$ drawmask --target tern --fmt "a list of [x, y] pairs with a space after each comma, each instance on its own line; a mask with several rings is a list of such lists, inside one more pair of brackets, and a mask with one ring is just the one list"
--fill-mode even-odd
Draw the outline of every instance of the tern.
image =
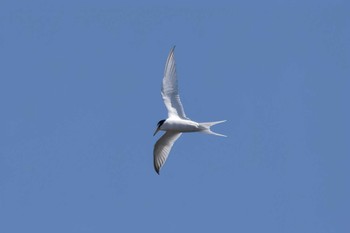
[[198, 132], [227, 137], [224, 135], [211, 131], [210, 127], [217, 124], [225, 122], [226, 120], [211, 122], [198, 123], [188, 118], [185, 113], [180, 98], [178, 88], [178, 84], [176, 72], [176, 67], [174, 53], [175, 46], [171, 49], [166, 62], [162, 84], [161, 93], [163, 100], [168, 112], [168, 118], [159, 121], [153, 136], [156, 135], [158, 131], [165, 131], [165, 132], [156, 143], [153, 150], [154, 162], [154, 169], [159, 174], [161, 168], [165, 163], [175, 141], [180, 137], [182, 133], [193, 132]]

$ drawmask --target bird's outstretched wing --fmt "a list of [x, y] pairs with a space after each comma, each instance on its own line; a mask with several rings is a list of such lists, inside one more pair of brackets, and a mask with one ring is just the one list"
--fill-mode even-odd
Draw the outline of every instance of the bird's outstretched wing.
[[174, 143], [181, 135], [182, 133], [171, 131], [167, 131], [155, 144], [153, 153], [154, 155], [154, 165], [155, 171], [159, 174], [160, 169], [163, 165], [165, 162]]
[[188, 119], [185, 114], [183, 107], [181, 103], [179, 94], [178, 89], [178, 85], [176, 73], [176, 67], [174, 55], [174, 51], [175, 47], [173, 47], [168, 56], [164, 72], [164, 76], [162, 84], [162, 88], [161, 92], [164, 103], [168, 111], [168, 117], [178, 117], [184, 119]]

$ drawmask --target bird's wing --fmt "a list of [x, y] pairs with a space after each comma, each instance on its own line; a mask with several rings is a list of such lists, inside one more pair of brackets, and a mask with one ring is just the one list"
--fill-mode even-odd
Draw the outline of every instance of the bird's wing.
[[183, 107], [181, 103], [179, 94], [178, 89], [178, 85], [176, 73], [176, 67], [174, 55], [174, 51], [175, 47], [173, 47], [168, 56], [164, 72], [164, 76], [162, 84], [162, 88], [161, 92], [164, 103], [168, 111], [168, 117], [178, 117], [184, 119], [188, 119], [185, 114]]
[[154, 155], [154, 165], [155, 171], [159, 174], [160, 169], [165, 162], [174, 143], [181, 135], [181, 133], [172, 131], [167, 131], [155, 144], [153, 153]]

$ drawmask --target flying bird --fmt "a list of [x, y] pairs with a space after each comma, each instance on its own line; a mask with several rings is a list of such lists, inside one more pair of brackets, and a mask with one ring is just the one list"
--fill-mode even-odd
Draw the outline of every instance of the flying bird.
[[219, 134], [211, 131], [210, 127], [212, 126], [226, 121], [226, 120], [211, 122], [198, 123], [189, 119], [186, 115], [179, 96], [178, 86], [174, 53], [175, 45], [171, 50], [168, 56], [165, 67], [161, 93], [163, 100], [168, 112], [168, 118], [159, 121], [153, 136], [160, 130], [165, 132], [156, 143], [153, 150], [154, 162], [154, 169], [159, 174], [161, 167], [164, 165], [174, 143], [181, 135], [182, 133], [193, 132], [198, 132], [216, 135], [226, 137], [225, 135]]

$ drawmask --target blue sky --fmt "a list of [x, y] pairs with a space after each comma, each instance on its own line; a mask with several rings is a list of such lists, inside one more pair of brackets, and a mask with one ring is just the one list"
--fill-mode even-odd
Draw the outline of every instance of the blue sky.
[[[0, 232], [197, 232], [308, 232], [349, 232], [350, 187], [349, 183], [350, 127], [349, 93], [350, 83], [350, 5], [348, 1], [233, 1], [229, 3], [189, 2], [167, 4], [162, 1], [145, 3], [110, 1], [5, 1], [0, 1], [0, 205]], [[159, 95], [165, 60], [173, 44], [177, 46], [175, 51], [181, 97], [187, 115], [195, 121], [213, 121], [227, 119], [226, 123], [214, 127], [215, 131], [230, 136], [224, 138], [201, 134], [185, 134], [176, 143], [160, 176], [153, 171], [152, 147], [159, 136], [152, 137], [157, 122], [166, 117], [166, 110]]]

